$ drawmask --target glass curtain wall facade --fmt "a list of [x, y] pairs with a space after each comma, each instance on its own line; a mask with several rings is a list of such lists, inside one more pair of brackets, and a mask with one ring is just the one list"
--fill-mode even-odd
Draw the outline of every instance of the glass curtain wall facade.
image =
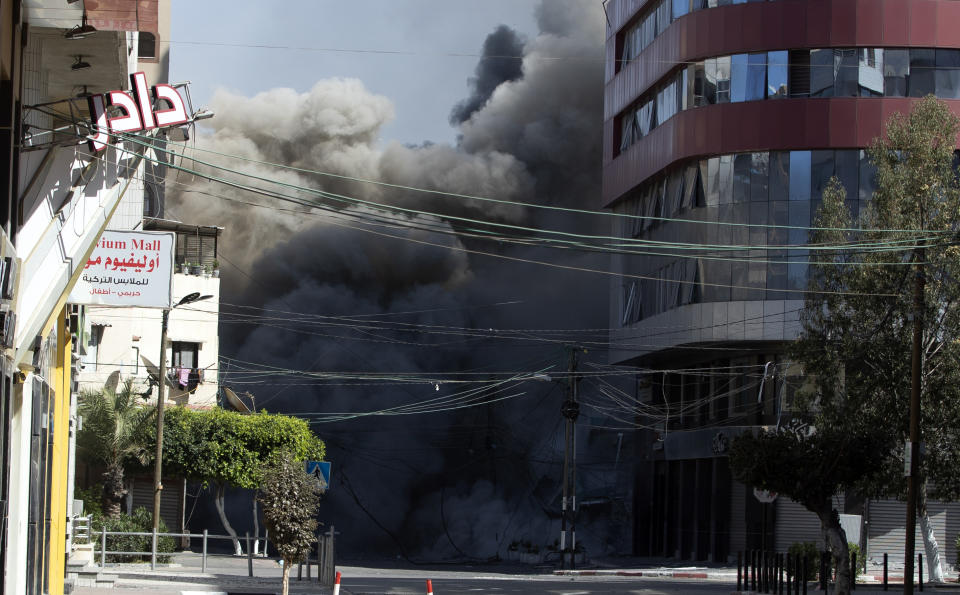
[[960, 99], [960, 49], [902, 48], [827, 48], [807, 50], [783, 50], [712, 57], [692, 63], [670, 74], [617, 116], [620, 133], [618, 151], [623, 151], [680, 111], [708, 105], [786, 98], [818, 97], [921, 97], [932, 94], [945, 99]]
[[771, 543], [774, 519], [767, 517], [748, 488], [731, 479], [725, 449], [736, 433], [775, 424], [790, 412], [791, 397], [803, 379], [784, 356], [786, 344], [799, 332], [798, 318], [807, 281], [808, 254], [804, 248], [827, 182], [835, 175], [847, 191], [847, 204], [855, 218], [866, 207], [874, 191], [875, 173], [864, 149], [882, 132], [891, 113], [908, 111], [916, 98], [935, 93], [960, 114], [960, 29], [944, 25], [960, 20], [960, 2], [941, 0], [919, 3], [826, 1], [608, 0], [602, 204], [617, 214], [614, 236], [639, 241], [611, 258], [619, 277], [610, 284], [611, 364], [638, 367], [633, 397], [650, 413], [637, 418], [633, 554], [728, 562], [740, 551]]

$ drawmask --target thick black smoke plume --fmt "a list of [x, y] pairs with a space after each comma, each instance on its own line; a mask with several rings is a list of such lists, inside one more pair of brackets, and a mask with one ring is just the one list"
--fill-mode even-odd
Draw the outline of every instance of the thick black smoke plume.
[[457, 104], [451, 111], [450, 122], [455, 126], [464, 122], [485, 105], [493, 93], [502, 83], [519, 79], [522, 74], [521, 61], [515, 58], [522, 54], [523, 48], [522, 38], [516, 32], [505, 25], [501, 25], [486, 39], [483, 46], [482, 57], [475, 70], [475, 76], [469, 79], [469, 85], [472, 89], [471, 95]]
[[[474, 372], [480, 379], [499, 371], [565, 370], [567, 354], [562, 343], [464, 336], [454, 329], [527, 329], [606, 328], [609, 279], [468, 253], [469, 249], [590, 268], [609, 268], [605, 259], [585, 253], [519, 247], [466, 237], [463, 226], [443, 223], [432, 215], [410, 215], [410, 223], [445, 227], [452, 236], [411, 229], [377, 229], [403, 240], [358, 230], [343, 219], [180, 174], [170, 180], [168, 214], [183, 221], [223, 224], [221, 353], [231, 358], [294, 370], [393, 373]], [[510, 29], [498, 28], [484, 44], [484, 54], [522, 54], [522, 60], [481, 60], [468, 98], [455, 108], [461, 137], [457, 145], [378, 146], [380, 127], [392, 117], [392, 104], [354, 80], [322, 80], [306, 93], [277, 89], [248, 98], [221, 91], [214, 99], [213, 134], [197, 140], [199, 147], [307, 170], [280, 172], [271, 166], [207, 157], [233, 168], [297, 185], [428, 211], [589, 233], [608, 232], [609, 225], [590, 218], [405, 191], [318, 176], [310, 170], [508, 200], [597, 208], [599, 194], [603, 75], [603, 15], [600, 6], [575, 0], [545, 0], [536, 11], [541, 33], [523, 44]], [[327, 442], [335, 476], [321, 515], [341, 531], [339, 554], [399, 555], [418, 560], [502, 557], [514, 540], [549, 545], [558, 534], [561, 445], [560, 404], [567, 389], [559, 382], [525, 382], [502, 396], [522, 395], [483, 406], [419, 415], [365, 417], [314, 426]], [[459, 384], [305, 382], [280, 373], [250, 386], [231, 362], [220, 367], [223, 384], [255, 393], [258, 407], [298, 414], [371, 411], [434, 398], [467, 388]], [[348, 326], [323, 326], [290, 319], [284, 312], [355, 317]], [[237, 305], [260, 307], [273, 318], [256, 325], [236, 323]], [[609, 536], [600, 525], [579, 535], [596, 554], [610, 549]], [[448, 333], [403, 332], [377, 327], [383, 320], [435, 327]], [[250, 504], [239, 503], [234, 520], [241, 526]], [[592, 457], [605, 463], [616, 455], [611, 447]], [[360, 208], [328, 203], [344, 211]]]

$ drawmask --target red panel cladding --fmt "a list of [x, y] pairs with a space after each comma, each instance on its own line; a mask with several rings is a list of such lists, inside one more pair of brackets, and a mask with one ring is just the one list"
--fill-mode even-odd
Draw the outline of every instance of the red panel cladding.
[[889, 46], [905, 46], [909, 45], [909, 7], [911, 0], [884, 0], [883, 9], [883, 44]]
[[763, 35], [763, 41], [761, 47], [775, 49], [785, 48], [782, 36], [783, 20], [783, 12], [782, 8], [772, 3], [763, 3], [752, 6], [755, 9], [759, 8], [762, 20], [762, 24], [761, 31]]
[[857, 104], [867, 102], [852, 98], [837, 98], [828, 100], [829, 108], [828, 145], [832, 147], [853, 147], [858, 146], [857, 140]]
[[806, 40], [806, 20], [807, 14], [805, 3], [801, 2], [782, 2], [775, 4], [771, 4], [771, 7], [782, 7], [781, 36], [782, 43], [780, 45], [781, 48], [793, 48], [810, 47]]
[[858, 18], [857, 11], [857, 0], [834, 0], [832, 5], [831, 34], [830, 40], [832, 44], [852, 46], [857, 44], [857, 22]]
[[705, 151], [716, 152], [717, 147], [722, 147], [727, 139], [722, 135], [726, 129], [725, 122], [726, 109], [730, 104], [725, 105], [715, 105], [702, 108], [704, 112], [702, 122], [706, 131]]
[[699, 108], [690, 113], [694, 116], [688, 119], [691, 121], [692, 135], [694, 141], [690, 150], [694, 154], [706, 154], [711, 146], [707, 124], [709, 120], [709, 110], [705, 108]]
[[872, 131], [872, 137], [877, 137], [883, 135], [888, 121], [896, 113], [909, 113], [913, 105], [920, 99], [906, 98], [892, 98], [883, 102], [883, 110], [881, 114], [881, 120], [876, 124], [877, 128]]
[[765, 25], [762, 20], [762, 11], [754, 10], [749, 5], [742, 5], [738, 7], [740, 15], [731, 15], [736, 17], [742, 24], [739, 31], [735, 30], [727, 33], [729, 37], [734, 37], [733, 44], [738, 45], [738, 52], [748, 52], [752, 49], [764, 47], [764, 31]]
[[805, 133], [806, 145], [811, 148], [819, 148], [829, 146], [830, 108], [830, 100], [819, 100], [814, 99], [806, 102], [805, 110], [806, 112]]
[[942, 2], [937, 5], [936, 30], [936, 35], [937, 45], [944, 46], [960, 47], [960, 8], [960, 3], [956, 2]]
[[688, 17], [692, 32], [693, 37], [691, 40], [693, 50], [690, 56], [698, 59], [707, 57], [710, 46], [710, 42], [708, 33], [710, 28], [710, 22], [708, 12], [702, 10]]
[[[789, 139], [794, 139], [796, 144], [803, 143], [805, 138], [806, 122], [806, 110], [802, 108], [805, 101], [795, 102], [785, 99], [777, 101], [780, 108], [779, 112], [780, 133], [779, 138], [784, 140]], [[797, 105], [789, 105], [793, 103], [797, 103]]]
[[909, 42], [911, 46], [931, 46], [936, 44], [936, 24], [937, 12], [936, 8], [937, 0], [911, 0], [910, 7], [910, 27], [909, 32], [910, 38]]
[[854, 45], [862, 47], [883, 45], [883, 26], [884, 6], [888, 0], [856, 0], [856, 39]]
[[877, 135], [878, 127], [878, 123], [883, 121], [883, 102], [875, 100], [866, 99], [858, 102], [856, 111], [857, 123], [857, 135], [856, 144], [861, 147], [867, 147]]
[[757, 124], [764, 121], [759, 118], [760, 115], [755, 108], [761, 105], [758, 103], [751, 102], [732, 104], [723, 111], [723, 153], [731, 153], [742, 152], [756, 146], [758, 128]]
[[806, 3], [806, 36], [805, 47], [823, 47], [831, 45], [831, 7], [832, 3], [827, 0], [808, 0]]
[[[720, 10], [716, 10], [717, 15], [710, 15], [709, 25], [703, 28], [707, 34], [705, 36], [708, 40], [708, 52], [714, 48], [726, 48], [726, 44], [728, 37], [741, 34], [738, 27], [733, 31], [727, 31], [727, 16], [728, 10], [724, 9]], [[707, 55], [721, 55], [728, 52], [710, 53]], [[701, 11], [701, 14], [707, 15], [710, 9]]]

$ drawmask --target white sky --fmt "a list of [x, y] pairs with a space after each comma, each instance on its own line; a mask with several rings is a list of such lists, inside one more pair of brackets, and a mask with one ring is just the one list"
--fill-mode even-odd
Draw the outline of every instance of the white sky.
[[[368, 89], [389, 98], [394, 103], [396, 119], [383, 129], [383, 139], [408, 143], [453, 141], [457, 133], [447, 122], [452, 105], [468, 95], [467, 79], [472, 75], [478, 58], [454, 56], [448, 54], [479, 54], [486, 35], [504, 23], [530, 38], [538, 32], [532, 14], [537, 0], [285, 0], [279, 2], [207, 0], [171, 0], [171, 81], [190, 80], [194, 106], [206, 105], [218, 87], [249, 96], [276, 87], [290, 87], [302, 93], [322, 78], [348, 77], [361, 79]], [[322, 51], [321, 49], [395, 51], [405, 54]], [[255, 45], [313, 49], [270, 49]]]

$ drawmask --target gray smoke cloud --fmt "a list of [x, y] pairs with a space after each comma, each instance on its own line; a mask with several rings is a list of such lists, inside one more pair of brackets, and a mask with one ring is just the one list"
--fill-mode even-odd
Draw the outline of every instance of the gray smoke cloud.
[[457, 104], [451, 111], [450, 122], [455, 126], [464, 122], [485, 105], [493, 93], [502, 83], [519, 79], [522, 75], [521, 61], [519, 59], [523, 51], [523, 40], [519, 34], [505, 25], [501, 25], [487, 37], [483, 45], [482, 57], [475, 70], [475, 76], [469, 79], [469, 85], [472, 89], [471, 95]]
[[[213, 98], [212, 133], [197, 138], [197, 147], [251, 160], [243, 163], [215, 154], [197, 153], [210, 162], [290, 185], [285, 194], [321, 202], [335, 211], [320, 212], [182, 173], [170, 177], [168, 215], [178, 220], [225, 226], [219, 249], [223, 261], [221, 353], [231, 358], [295, 370], [407, 373], [528, 371], [549, 365], [566, 366], [563, 345], [476, 338], [462, 335], [384, 330], [378, 321], [475, 329], [605, 328], [608, 279], [468, 253], [472, 250], [589, 268], [608, 268], [606, 260], [595, 255], [503, 244], [469, 237], [465, 226], [430, 214], [407, 214], [407, 226], [360, 229], [343, 215], [374, 213], [370, 207], [324, 199], [300, 187], [428, 212], [590, 233], [609, 232], [594, 219], [544, 213], [540, 210], [410, 191], [318, 175], [313, 171], [512, 201], [597, 208], [600, 187], [604, 22], [601, 7], [571, 0], [547, 0], [536, 9], [540, 33], [523, 44], [516, 33], [500, 27], [484, 43], [484, 54], [523, 53], [520, 62], [482, 60], [469, 84], [470, 96], [454, 108], [460, 137], [456, 145], [381, 143], [380, 130], [394, 115], [389, 99], [369, 92], [359, 80], [320, 80], [305, 94], [279, 88], [249, 98], [222, 91]], [[361, 418], [314, 427], [327, 442], [334, 469], [333, 486], [323, 506], [323, 520], [342, 530], [339, 553], [355, 557], [368, 553], [432, 560], [502, 556], [513, 541], [551, 544], [559, 525], [556, 517], [560, 458], [559, 405], [565, 390], [557, 382], [527, 382], [512, 391], [522, 396], [479, 407], [411, 416]], [[463, 385], [382, 383], [374, 385], [296, 382], [284, 374], [250, 386], [227, 364], [220, 370], [226, 385], [256, 393], [258, 407], [297, 414], [373, 411], [463, 391]], [[338, 326], [283, 319], [282, 312], [358, 317], [370, 324]], [[254, 325], [237, 323], [234, 304], [264, 308], [273, 319]], [[186, 165], [239, 182], [241, 177], [187, 161]], [[604, 537], [599, 533], [582, 538], [602, 552]], [[234, 519], [241, 527], [250, 503], [240, 502]], [[300, 168], [282, 171], [261, 161]], [[242, 182], [266, 188], [265, 182]]]

